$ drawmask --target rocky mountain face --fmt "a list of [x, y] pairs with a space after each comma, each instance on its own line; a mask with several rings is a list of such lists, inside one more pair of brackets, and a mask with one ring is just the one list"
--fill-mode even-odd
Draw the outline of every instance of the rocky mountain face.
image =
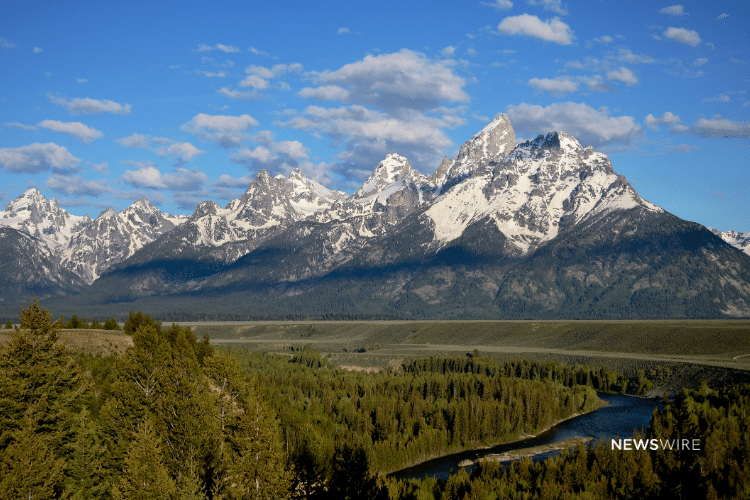
[[93, 220], [87, 215], [75, 217], [60, 207], [55, 199], [48, 200], [36, 189], [30, 189], [8, 205], [5, 211], [0, 212], [0, 226], [15, 229], [34, 238], [43, 253], [59, 267], [65, 269], [82, 282], [90, 284], [111, 266], [129, 257], [144, 246], [179, 225], [187, 217], [164, 214], [142, 197], [120, 213], [108, 208]]
[[157, 311], [198, 318], [208, 313], [236, 317], [300, 314], [353, 314], [445, 318], [478, 317], [499, 318], [554, 317], [609, 318], [750, 316], [750, 257], [747, 253], [749, 234], [723, 233], [681, 220], [641, 198], [624, 177], [617, 174], [608, 158], [559, 130], [518, 145], [510, 121], [501, 114], [460, 147], [457, 158], [444, 159], [432, 175], [421, 174], [403, 157], [392, 153], [379, 163], [362, 186], [351, 195], [327, 189], [296, 170], [287, 177], [260, 171], [243, 195], [222, 208], [210, 200], [199, 205], [191, 216], [180, 218], [162, 214], [143, 199], [119, 214], [107, 210], [95, 219], [73, 217], [37, 193], [27, 193], [9, 206], [0, 222], [36, 238], [57, 265], [87, 284], [78, 296], [65, 299], [70, 306], [100, 304], [102, 308], [132, 308], [135, 301]]
[[41, 298], [57, 295], [66, 295], [78, 293], [84, 288], [85, 282], [73, 273], [59, 265], [53, 254], [43, 240], [11, 227], [0, 226], [0, 282], [0, 305], [10, 305], [11, 309], [24, 301], [30, 301], [34, 295]]

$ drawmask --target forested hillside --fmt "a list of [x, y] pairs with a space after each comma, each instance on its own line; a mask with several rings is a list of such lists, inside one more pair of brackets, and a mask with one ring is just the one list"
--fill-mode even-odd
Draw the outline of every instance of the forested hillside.
[[700, 452], [612, 451], [607, 442], [566, 452], [537, 465], [525, 460], [502, 470], [497, 463], [484, 462], [469, 476], [464, 471], [445, 480], [404, 481], [386, 477], [385, 473], [443, 454], [511, 440], [546, 429], [558, 421], [599, 407], [595, 390], [648, 391], [650, 382], [643, 372], [630, 380], [603, 369], [524, 361], [501, 363], [480, 357], [414, 359], [380, 373], [349, 372], [329, 364], [326, 357], [306, 346], [286, 356], [236, 350], [215, 353], [207, 336], [198, 342], [191, 330], [174, 324], [167, 328], [143, 313], [131, 314], [124, 329], [132, 333], [133, 345], [122, 356], [93, 356], [69, 351], [57, 341], [60, 324], [36, 301], [20, 313], [20, 326], [0, 349], [0, 500], [21, 498], [212, 499], [269, 498], [357, 499], [368, 498], [450, 499], [483, 498], [568, 498], [585, 495], [601, 498], [677, 498], [689, 491], [699, 491], [704, 498], [738, 498], [750, 491], [750, 386], [686, 392], [653, 416], [647, 439], [702, 438]]

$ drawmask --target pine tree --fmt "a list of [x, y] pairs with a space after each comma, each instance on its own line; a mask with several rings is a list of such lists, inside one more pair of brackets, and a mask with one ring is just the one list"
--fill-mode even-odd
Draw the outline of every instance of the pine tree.
[[105, 452], [105, 447], [101, 444], [97, 435], [94, 422], [90, 418], [88, 410], [84, 408], [77, 417], [76, 434], [76, 439], [70, 446], [66, 468], [66, 474], [68, 478], [68, 490], [72, 492], [71, 500], [92, 500], [106, 497], [107, 490], [102, 467], [102, 457]]
[[229, 436], [229, 449], [225, 451], [222, 462], [223, 476], [220, 480], [229, 499], [273, 499], [282, 500], [288, 498], [291, 481], [291, 477], [286, 467], [286, 458], [279, 431], [278, 423], [264, 403], [256, 396], [258, 390], [253, 390], [251, 396], [244, 406], [244, 411], [235, 430]]
[[151, 418], [147, 416], [140, 424], [127, 454], [122, 472], [112, 490], [112, 497], [116, 500], [166, 500], [177, 499], [175, 482], [170, 477], [164, 464], [161, 443], [159, 438], [155, 431]]
[[45, 414], [47, 404], [46, 397], [42, 396], [38, 403], [26, 411], [21, 424], [10, 436], [11, 443], [4, 451], [0, 465], [0, 500], [33, 499], [43, 500], [56, 498], [60, 498], [63, 491], [63, 474], [64, 460], [56, 459], [49, 445], [49, 434], [39, 432], [39, 416]]
[[50, 433], [50, 445], [55, 455], [60, 456], [64, 443], [72, 437], [72, 417], [85, 387], [80, 378], [80, 370], [75, 362], [66, 352], [65, 347], [57, 342], [60, 321], [51, 322], [51, 314], [40, 306], [37, 299], [25, 310], [20, 310], [20, 328], [16, 328], [8, 342], [0, 348], [0, 452], [9, 445], [11, 434], [17, 429], [25, 413], [44, 396], [47, 404], [37, 410], [39, 432]]

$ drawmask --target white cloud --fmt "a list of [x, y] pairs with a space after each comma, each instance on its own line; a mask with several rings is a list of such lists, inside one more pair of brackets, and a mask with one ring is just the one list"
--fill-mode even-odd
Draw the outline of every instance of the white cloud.
[[30, 125], [25, 125], [18, 122], [7, 122], [2, 125], [8, 127], [10, 126], [15, 127], [22, 130], [26, 130], [28, 131], [35, 130], [38, 128], [37, 127]]
[[510, 105], [505, 113], [508, 117], [517, 133], [527, 136], [533, 136], [553, 131], [563, 131], [575, 137], [584, 146], [591, 145], [595, 147], [616, 143], [629, 144], [632, 139], [643, 135], [643, 130], [635, 121], [633, 117], [627, 116], [611, 117], [608, 108], [604, 107], [597, 109], [592, 108], [583, 103], [565, 102], [567, 103], [555, 103], [545, 107], [523, 103], [519, 105]]
[[600, 43], [606, 45], [613, 42], [615, 40], [611, 37], [606, 35], [603, 36], [598, 38], [594, 38], [593, 40], [598, 43]]
[[690, 127], [683, 125], [676, 125], [670, 128], [670, 133], [686, 133], [690, 131]]
[[253, 148], [243, 148], [230, 155], [230, 160], [245, 165], [248, 169], [255, 170], [265, 169], [275, 174], [280, 173], [287, 174], [300, 166], [302, 162], [308, 159], [309, 149], [298, 141], [276, 141], [271, 131], [263, 131], [252, 137], [253, 141], [260, 144]]
[[191, 161], [194, 157], [205, 153], [206, 152], [198, 149], [190, 143], [176, 142], [166, 138], [156, 137], [153, 138], [147, 135], [133, 133], [132, 135], [121, 139], [116, 139], [117, 143], [125, 147], [132, 148], [140, 148], [153, 151], [160, 156], [170, 156], [176, 161], [177, 165], [181, 165], [187, 161]]
[[67, 133], [75, 136], [84, 143], [89, 144], [94, 140], [100, 138], [104, 135], [101, 131], [91, 128], [80, 122], [62, 122], [54, 120], [44, 120], [38, 124], [39, 127], [46, 128], [50, 130]]
[[497, 27], [499, 32], [509, 35], [521, 35], [528, 36], [563, 45], [571, 45], [574, 38], [573, 32], [568, 25], [556, 18], [545, 21], [540, 20], [538, 17], [526, 14], [508, 17], [502, 20]]
[[6, 148], [0, 149], [0, 167], [8, 171], [13, 172], [35, 173], [49, 170], [54, 167], [75, 167], [81, 160], [75, 157], [64, 147], [51, 142], [45, 144], [35, 143], [27, 146], [23, 146], [16, 148]]
[[71, 114], [75, 115], [80, 114], [97, 114], [106, 112], [123, 115], [131, 114], [131, 104], [122, 104], [109, 100], [100, 100], [89, 98], [81, 98], [67, 99], [63, 97], [57, 96], [47, 93], [46, 96], [51, 102], [60, 106]]
[[194, 157], [205, 153], [206, 152], [198, 149], [190, 143], [182, 143], [176, 142], [166, 146], [160, 147], [155, 149], [155, 152], [161, 156], [169, 155], [180, 165], [187, 161], [191, 161]]
[[259, 55], [263, 57], [269, 57], [269, 53], [264, 51], [262, 51], [253, 47], [248, 47], [248, 51], [254, 54]]
[[590, 77], [586, 76], [580, 76], [576, 77], [577, 81], [586, 85], [588, 91], [592, 92], [596, 92], [609, 93], [613, 92], [613, 88], [608, 84], [606, 84], [601, 76], [597, 74]]
[[735, 138], [750, 139], [750, 121], [735, 121], [724, 118], [719, 115], [715, 115], [710, 119], [702, 118], [692, 125], [691, 130], [696, 134], [708, 138]]
[[167, 188], [167, 187], [158, 168], [151, 166], [147, 166], [134, 171], [132, 170], [125, 170], [122, 177], [125, 182], [133, 186], [141, 188]]
[[109, 166], [107, 162], [106, 161], [99, 164], [97, 164], [90, 162], [89, 163], [94, 170], [100, 173], [104, 174], [108, 174], [109, 172]]
[[721, 94], [707, 98], [705, 98], [701, 101], [706, 102], [730, 102], [730, 97], [725, 93], [726, 94]]
[[477, 55], [477, 51], [473, 48], [470, 48], [466, 51], [469, 56], [475, 56]]
[[613, 80], [620, 81], [627, 84], [629, 86], [634, 85], [639, 83], [637, 78], [630, 69], [623, 66], [619, 67], [621, 68], [607, 72], [606, 76], [608, 80]]
[[116, 139], [116, 142], [121, 145], [128, 148], [142, 148], [147, 149], [151, 147], [150, 136], [139, 134], [134, 132], [132, 135], [124, 138]]
[[561, 0], [528, 0], [528, 5], [538, 6], [542, 6], [546, 10], [551, 11], [557, 13], [561, 15], [568, 15], [567, 5], [562, 5]]
[[493, 2], [479, 2], [483, 5], [490, 6], [494, 8], [499, 11], [502, 10], [506, 10], [512, 8], [513, 4], [510, 0], [496, 0]]
[[239, 82], [239, 86], [244, 87], [252, 87], [257, 90], [261, 90], [265, 89], [269, 87], [269, 82], [261, 77], [257, 75], [249, 75]]
[[226, 71], [211, 72], [195, 69], [195, 73], [199, 75], [202, 75], [208, 78], [223, 78], [229, 75]]
[[657, 118], [650, 114], [644, 119], [644, 123], [651, 129], [655, 131], [658, 130], [660, 124], [667, 125], [675, 125], [681, 121], [679, 116], [675, 115], [670, 112], [665, 112], [661, 117]]
[[229, 87], [223, 87], [216, 91], [218, 94], [223, 95], [232, 99], [239, 100], [241, 99], [246, 100], [251, 100], [259, 98], [260, 94], [255, 90], [251, 91], [244, 91], [234, 90]]
[[240, 52], [240, 49], [234, 46], [221, 44], [216, 44], [216, 48], [226, 53], [235, 53]]
[[720, 20], [730, 16], [727, 15], [729, 14], [723, 13], [722, 14], [718, 16], [716, 20]]
[[706, 58], [697, 58], [694, 62], [693, 60], [692, 66], [697, 67], [698, 67], [702, 66], [708, 62], [708, 59]]
[[0, 48], [6, 49], [13, 48], [17, 46], [18, 45], [2, 37], [0, 37]]
[[274, 78], [274, 72], [268, 68], [261, 66], [254, 65], [250, 65], [244, 70], [246, 74], [252, 75], [256, 75], [266, 79]]
[[452, 46], [448, 46], [444, 48], [440, 50], [440, 52], [443, 57], [453, 57], [455, 53], [456, 48]]
[[248, 148], [243, 148], [236, 152], [231, 154], [230, 159], [238, 163], [244, 163], [256, 161], [263, 163], [267, 163], [276, 158], [269, 149], [263, 146], [258, 146], [254, 149]]
[[660, 9], [660, 13], [669, 15], [673, 17], [689, 15], [684, 12], [684, 7], [681, 5], [674, 5]]
[[85, 179], [78, 175], [72, 176], [66, 176], [58, 174], [53, 174], [46, 180], [45, 184], [52, 190], [69, 195], [76, 196], [99, 197], [110, 191], [105, 180], [98, 180], [94, 181]]
[[702, 118], [689, 127], [678, 125], [669, 130], [673, 133], [690, 134], [698, 135], [707, 138], [732, 139], [750, 139], [750, 121], [735, 121], [721, 117], [721, 115], [717, 114], [710, 119]]
[[196, 169], [191, 169], [179, 168], [172, 173], [167, 173], [162, 175], [161, 178], [163, 182], [169, 189], [174, 190], [193, 192], [201, 190], [201, 186], [207, 181], [207, 177], [205, 173]]
[[689, 45], [693, 47], [697, 46], [701, 41], [700, 37], [696, 31], [683, 28], [670, 27], [662, 34], [666, 37], [678, 42], [683, 43]]
[[463, 90], [464, 80], [453, 73], [447, 61], [432, 62], [422, 54], [404, 49], [399, 52], [374, 56], [368, 55], [361, 61], [348, 64], [335, 71], [314, 72], [309, 74], [314, 83], [321, 85], [332, 84], [348, 90], [347, 102], [365, 103], [381, 109], [395, 110], [400, 108], [421, 109], [435, 108], [440, 102], [469, 102], [469, 97]]
[[231, 45], [226, 45], [218, 43], [214, 45], [199, 44], [198, 48], [194, 51], [199, 52], [207, 52], [215, 50], [219, 50], [226, 53], [237, 53], [242, 51], [239, 48]]
[[568, 78], [543, 79], [533, 78], [528, 81], [528, 85], [539, 91], [547, 92], [554, 97], [561, 97], [576, 91], [578, 90], [578, 84], [570, 79]]
[[[331, 138], [332, 143], [341, 147], [342, 151], [338, 156], [346, 165], [361, 165], [360, 170], [369, 172], [386, 154], [396, 152], [407, 157], [413, 166], [432, 169], [452, 143], [443, 130], [461, 125], [466, 121], [462, 117], [446, 114], [439, 117], [433, 117], [412, 111], [395, 118], [388, 114], [372, 110], [360, 105], [353, 105], [337, 108], [326, 108], [311, 106], [305, 109], [302, 116], [295, 117], [282, 124], [297, 129], [307, 130], [316, 135], [324, 134]], [[332, 168], [339, 169], [339, 173], [349, 179], [354, 175], [359, 179], [359, 171], [355, 172], [348, 167], [338, 165]]]
[[345, 34], [350, 33], [350, 30], [348, 28], [342, 27], [337, 30], [337, 34], [342, 35], [340, 34]]
[[236, 188], [240, 187], [245, 188], [251, 183], [254, 178], [252, 176], [248, 175], [238, 178], [234, 178], [226, 174], [222, 174], [218, 180], [212, 183], [215, 186], [226, 188]]
[[88, 81], [88, 80], [84, 78], [77, 78], [76, 80], [78, 84], [87, 83]]
[[44, 50], [38, 47], [34, 47], [33, 50], [33, 51], [35, 54], [44, 52], [42, 51]]
[[259, 125], [258, 121], [246, 114], [239, 116], [215, 115], [210, 115], [201, 113], [197, 115], [180, 127], [180, 130], [197, 135], [202, 140], [209, 140], [216, 143], [225, 148], [236, 147], [240, 146], [242, 140], [248, 137], [245, 131]]
[[317, 88], [305, 87], [298, 92], [298, 95], [304, 98], [312, 98], [321, 101], [346, 101], [349, 97], [349, 91], [337, 85], [326, 85]]

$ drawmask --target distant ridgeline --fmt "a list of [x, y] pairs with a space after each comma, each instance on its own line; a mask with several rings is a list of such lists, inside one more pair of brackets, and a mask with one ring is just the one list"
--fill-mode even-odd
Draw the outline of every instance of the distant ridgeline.
[[8, 315], [36, 294], [57, 311], [107, 317], [138, 309], [174, 319], [333, 318], [606, 318], [613, 319], [750, 317], [750, 233], [722, 232], [680, 219], [640, 197], [624, 177], [616, 173], [608, 157], [559, 130], [518, 145], [510, 120], [501, 114], [461, 146], [456, 158], [445, 158], [430, 176], [418, 172], [399, 154], [388, 154], [359, 189], [350, 195], [323, 187], [298, 169], [287, 176], [259, 172], [242, 196], [229, 202], [224, 208], [209, 200], [198, 205], [191, 216], [164, 214], [142, 197], [123, 211], [105, 210], [96, 218], [73, 216], [33, 188], [12, 201], [0, 216], [0, 315]]

